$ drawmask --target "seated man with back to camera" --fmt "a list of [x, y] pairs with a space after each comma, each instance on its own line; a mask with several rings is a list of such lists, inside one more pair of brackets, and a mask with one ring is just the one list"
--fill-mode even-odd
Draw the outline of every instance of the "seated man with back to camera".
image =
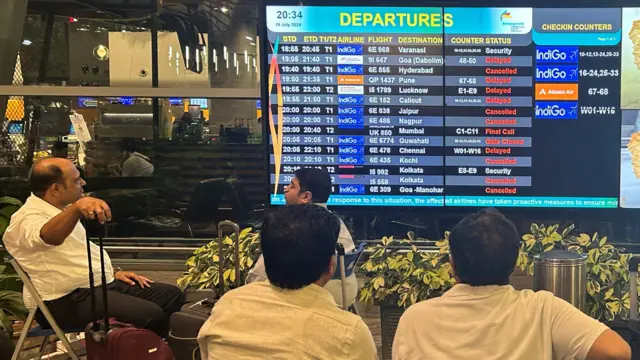
[[[104, 201], [89, 197], [82, 197], [85, 182], [74, 165], [66, 159], [44, 158], [33, 164], [29, 180], [32, 194], [25, 203], [13, 216], [3, 238], [6, 249], [28, 274], [36, 290], [43, 299], [59, 325], [64, 329], [82, 329], [93, 319], [91, 313], [91, 298], [89, 288], [86, 230], [80, 222], [82, 218], [95, 219], [103, 224], [111, 219], [111, 211]], [[168, 333], [169, 315], [179, 310], [184, 301], [184, 295], [178, 287], [166, 284], [157, 284], [145, 277], [119, 269], [114, 270], [106, 250], [104, 254], [110, 316], [120, 321], [151, 330], [164, 337]], [[100, 248], [92, 242], [91, 247], [92, 264], [97, 286], [101, 284]], [[96, 293], [98, 311], [102, 313], [102, 293], [99, 286]], [[25, 302], [30, 309], [36, 306], [25, 291]], [[43, 315], [38, 311], [37, 320], [41, 325], [47, 323]]]
[[215, 304], [211, 315], [201, 329], [198, 338], [203, 360], [252, 359], [270, 359], [293, 360], [316, 359], [367, 360], [377, 359], [376, 347], [369, 329], [359, 316], [338, 308], [332, 296], [324, 287], [331, 278], [336, 268], [336, 248], [340, 225], [336, 216], [318, 206], [303, 204], [274, 209], [266, 213], [261, 233], [261, 244], [268, 281], [255, 282], [228, 292]]
[[[290, 184], [285, 187], [284, 194], [286, 205], [305, 204], [313, 204], [325, 208], [331, 193], [332, 183], [331, 177], [326, 171], [315, 168], [303, 168], [296, 171], [295, 175]], [[342, 220], [338, 218], [340, 222], [340, 231], [338, 240], [344, 247], [346, 253], [352, 252], [355, 248], [352, 236]], [[260, 256], [255, 266], [249, 273], [246, 279], [246, 283], [266, 280], [266, 276], [263, 257]], [[354, 271], [347, 279], [346, 283], [347, 295], [347, 300], [349, 304], [354, 303], [358, 292], [358, 285]], [[333, 296], [337, 304], [342, 307], [342, 290], [340, 280], [332, 280], [327, 283], [325, 287]]]
[[421, 302], [410, 307], [402, 316], [398, 326], [393, 345], [393, 360], [434, 359], [442, 360], [451, 359], [526, 359], [545, 360], [558, 359], [617, 360], [630, 359], [631, 353], [629, 345], [616, 333], [563, 300], [546, 291], [534, 292], [530, 290], [516, 291], [509, 283], [509, 278], [515, 267], [520, 245], [520, 237], [513, 223], [495, 209], [486, 209], [468, 216], [455, 226], [449, 237], [450, 259], [457, 284], [440, 297]]

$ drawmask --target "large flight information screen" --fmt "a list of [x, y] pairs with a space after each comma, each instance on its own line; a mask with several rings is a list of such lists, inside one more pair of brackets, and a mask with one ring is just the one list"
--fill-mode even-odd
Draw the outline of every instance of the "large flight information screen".
[[264, 71], [269, 107], [267, 122], [270, 166], [271, 205], [284, 204], [283, 188], [290, 182], [297, 168], [318, 166], [331, 174], [334, 183], [330, 204], [346, 206], [471, 206], [617, 208], [620, 191], [619, 168], [622, 8], [575, 9], [522, 8], [266, 6], [266, 44], [269, 68]]

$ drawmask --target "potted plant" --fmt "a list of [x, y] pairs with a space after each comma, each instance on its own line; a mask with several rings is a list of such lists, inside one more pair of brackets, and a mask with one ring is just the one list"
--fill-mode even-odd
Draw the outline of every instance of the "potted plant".
[[[6, 262], [5, 258], [8, 254], [5, 250], [0, 253], [0, 355], [6, 354], [10, 357], [13, 351], [13, 344], [12, 340], [13, 330], [12, 320], [17, 319], [25, 320], [28, 312], [24, 305], [21, 292], [22, 288], [22, 283], [12, 266]], [[12, 216], [23, 204], [20, 200], [10, 197], [0, 197], [0, 243], [6, 229], [9, 225]]]
[[533, 274], [534, 255], [555, 249], [562, 249], [587, 255], [587, 278], [586, 313], [596, 319], [603, 321], [611, 321], [618, 317], [624, 319], [628, 319], [630, 305], [628, 284], [629, 280], [628, 263], [630, 255], [620, 253], [625, 249], [618, 249], [608, 243], [607, 237], [602, 237], [597, 233], [590, 235], [584, 233], [577, 235], [570, 235], [575, 226], [571, 225], [558, 233], [558, 225], [546, 227], [543, 225], [531, 224], [531, 233], [523, 235], [517, 267], [529, 274]]
[[[187, 260], [188, 269], [178, 280], [177, 285], [188, 290], [210, 290], [217, 291], [219, 284], [219, 261], [218, 240], [214, 239], [213, 241], [195, 251], [192, 257]], [[237, 276], [244, 279], [257, 260], [260, 254], [259, 237], [259, 233], [253, 232], [251, 228], [247, 228], [240, 232], [239, 249], [239, 264], [240, 274], [235, 274], [234, 253], [234, 249], [235, 235], [228, 236], [223, 239], [223, 249], [224, 257], [223, 261], [225, 289], [229, 290], [235, 287], [235, 280]]]
[[13, 334], [13, 322], [18, 319], [24, 321], [28, 315], [28, 311], [24, 305], [21, 292], [14, 290], [17, 286], [21, 290], [22, 284], [17, 274], [6, 271], [13, 268], [10, 266], [0, 265], [0, 358], [10, 358], [14, 350], [14, 345], [12, 340]]
[[[0, 244], [5, 245], [1, 242], [6, 229], [9, 225], [11, 217], [23, 204], [20, 200], [10, 197], [0, 197]], [[22, 292], [22, 283], [17, 275], [12, 277], [4, 279], [0, 279], [0, 290], [13, 290], [18, 292]], [[0, 274], [16, 274], [14, 268], [5, 260], [9, 254], [3, 249], [0, 253]]]
[[391, 358], [391, 347], [399, 319], [406, 308], [420, 301], [440, 296], [455, 283], [448, 255], [448, 238], [449, 232], [445, 233], [445, 239], [437, 242], [438, 251], [421, 251], [413, 244], [414, 234], [410, 232], [407, 239], [397, 240], [392, 237], [383, 237], [378, 244], [371, 248], [371, 254], [365, 263], [360, 268], [367, 278], [364, 286], [360, 291], [359, 300], [364, 303], [374, 303], [380, 306], [381, 316], [383, 358]]
[[11, 217], [23, 204], [20, 200], [10, 197], [0, 197], [0, 239], [1, 239], [6, 229], [9, 225]]

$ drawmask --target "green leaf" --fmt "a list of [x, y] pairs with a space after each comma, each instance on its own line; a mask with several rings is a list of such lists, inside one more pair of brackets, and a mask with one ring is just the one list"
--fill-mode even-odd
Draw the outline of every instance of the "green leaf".
[[196, 258], [194, 255], [187, 260], [186, 265], [189, 267], [195, 267], [196, 265]]
[[586, 234], [583, 233], [579, 235], [577, 240], [581, 246], [587, 246], [587, 245], [591, 240], [591, 238]]
[[11, 335], [13, 334], [13, 330], [11, 322], [9, 318], [5, 312], [1, 309], [0, 310], [0, 327], [10, 334]]
[[605, 293], [605, 299], [607, 299], [611, 298], [614, 292], [614, 290], [615, 289], [612, 288], [608, 289]]
[[532, 223], [530, 227], [531, 235], [532, 233], [535, 237], [538, 233], [540, 228], [537, 224], [533, 223]]
[[28, 312], [23, 302], [22, 295], [21, 293], [13, 291], [0, 291], [0, 308], [13, 315], [21, 319], [26, 319]]
[[595, 248], [588, 251], [587, 258], [588, 262], [594, 264], [597, 262], [600, 256], [600, 252], [599, 249]]
[[571, 225], [563, 230], [561, 234], [563, 238], [565, 238], [572, 232], [575, 227], [574, 223], [573, 225], [572, 223]]
[[599, 283], [593, 280], [588, 280], [587, 285], [587, 292], [591, 297], [595, 296], [595, 294], [600, 292], [600, 289], [601, 287]]
[[10, 219], [13, 214], [17, 211], [18, 211], [20, 207], [18, 206], [11, 205], [8, 205], [0, 207], [0, 217], [3, 217], [7, 219]]
[[605, 245], [607, 241], [607, 236], [605, 236], [601, 238], [599, 242], [599, 247], [601, 247]]
[[546, 231], [547, 236], [550, 236], [558, 230], [559, 226], [559, 224], [554, 224], [556, 225], [549, 226]]
[[20, 207], [24, 204], [19, 200], [15, 198], [9, 197], [0, 197], [0, 206], [5, 205], [12, 205]]
[[604, 314], [605, 320], [609, 321], [613, 321], [615, 317], [615, 315], [613, 311], [608, 308], [605, 309]]

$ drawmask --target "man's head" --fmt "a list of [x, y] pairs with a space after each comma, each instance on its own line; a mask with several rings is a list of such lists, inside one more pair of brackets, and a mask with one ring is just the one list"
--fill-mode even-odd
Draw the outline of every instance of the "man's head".
[[125, 159], [126, 158], [131, 154], [134, 152], [137, 152], [137, 144], [135, 139], [130, 139], [126, 138], [122, 140], [122, 148]]
[[52, 157], [66, 159], [68, 156], [68, 144], [59, 140], [52, 145], [51, 151]]
[[336, 262], [335, 254], [340, 225], [338, 218], [332, 213], [324, 208], [307, 204], [277, 208], [270, 211], [266, 214], [261, 233], [261, 245], [265, 263], [266, 274], [270, 282], [279, 288], [288, 289], [299, 289], [313, 283], [323, 287], [331, 278], [335, 270]]
[[326, 171], [315, 168], [303, 168], [296, 171], [295, 175], [290, 184], [285, 187], [284, 192], [285, 200], [287, 205], [317, 203], [326, 203], [331, 193], [332, 183], [331, 177]]
[[75, 165], [67, 159], [57, 158], [44, 158], [36, 162], [32, 167], [29, 178], [31, 191], [37, 196], [51, 204], [59, 208], [63, 208], [81, 198], [83, 193], [83, 187], [86, 183], [81, 177], [79, 172]]
[[514, 224], [496, 210], [492, 208], [487, 208], [466, 217], [454, 227], [449, 236], [450, 252], [452, 263], [457, 280], [462, 283], [474, 286], [493, 285], [506, 285], [509, 281], [509, 277], [513, 271], [516, 263], [519, 249], [520, 238]]

